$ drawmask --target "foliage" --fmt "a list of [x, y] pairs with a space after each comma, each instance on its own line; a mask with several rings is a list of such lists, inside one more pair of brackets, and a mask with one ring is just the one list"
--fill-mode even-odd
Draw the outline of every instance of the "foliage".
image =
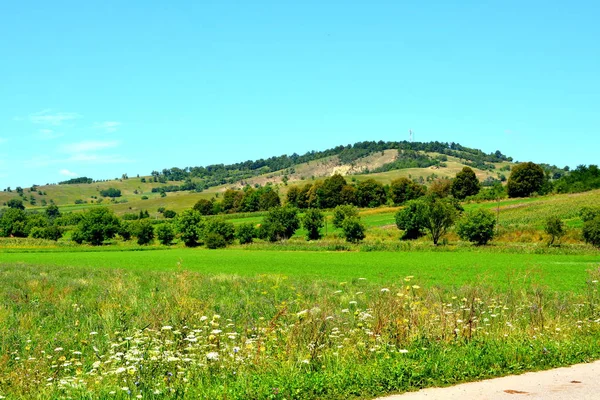
[[200, 244], [202, 240], [205, 221], [201, 214], [196, 210], [187, 210], [181, 213], [178, 218], [176, 224], [177, 230], [179, 233], [181, 239], [187, 247], [194, 247]]
[[452, 191], [452, 180], [448, 179], [437, 179], [433, 181], [428, 190], [428, 196], [440, 199], [448, 197]]
[[341, 228], [344, 220], [351, 217], [358, 217], [359, 211], [355, 206], [351, 205], [342, 205], [336, 207], [333, 211], [333, 218], [332, 223], [335, 228]]
[[366, 229], [358, 217], [350, 217], [343, 220], [342, 227], [341, 226], [343, 236], [348, 242], [353, 243], [357, 243], [361, 241], [365, 238], [365, 231]]
[[425, 218], [427, 205], [425, 201], [421, 200], [412, 200], [407, 202], [405, 207], [397, 212], [395, 215], [395, 220], [397, 228], [404, 231], [401, 239], [416, 239], [422, 236], [424, 233], [426, 222]]
[[159, 242], [163, 245], [171, 245], [175, 237], [175, 232], [171, 224], [172, 223], [164, 223], [156, 226], [156, 236]]
[[220, 234], [212, 232], [210, 232], [205, 235], [204, 240], [205, 244], [208, 249], [214, 249], [223, 248], [227, 246], [227, 243], [224, 237]]
[[94, 181], [93, 180], [92, 178], [84, 177], [77, 177], [79, 178], [74, 178], [64, 181], [62, 181], [58, 183], [59, 185], [70, 184], [90, 184]]
[[100, 195], [104, 197], [108, 197], [112, 198], [121, 197], [121, 190], [116, 188], [109, 188], [100, 191]]
[[405, 177], [400, 178], [392, 181], [390, 187], [390, 197], [392, 201], [395, 205], [399, 205], [403, 204], [408, 201], [418, 199], [426, 194], [426, 187], [415, 182]]
[[552, 246], [556, 240], [560, 241], [560, 240], [566, 233], [565, 229], [564, 224], [560, 217], [556, 216], [549, 216], [546, 220], [544, 229], [546, 234], [550, 235], [550, 240], [547, 246]]
[[24, 205], [22, 200], [14, 198], [13, 198], [9, 200], [8, 199], [7, 205], [9, 208], [23, 210], [25, 209]]
[[357, 186], [356, 199], [357, 197], [357, 205], [360, 207], [377, 207], [381, 205], [386, 203], [387, 199], [386, 191], [382, 184], [378, 182], [373, 179], [367, 179], [367, 180], [359, 182]]
[[270, 210], [264, 218], [259, 230], [259, 236], [272, 242], [289, 239], [301, 225], [298, 216], [298, 212], [296, 208], [292, 206], [287, 205], [283, 207], [276, 207]]
[[194, 204], [193, 209], [198, 211], [203, 215], [213, 215], [213, 201], [212, 201], [205, 199], [200, 199]]
[[321, 238], [320, 230], [324, 225], [324, 216], [320, 210], [311, 208], [307, 209], [302, 217], [302, 224], [303, 228], [307, 231], [307, 240], [317, 240]]
[[435, 199], [427, 203], [425, 218], [425, 228], [431, 236], [434, 244], [437, 245], [441, 237], [445, 235], [447, 231], [454, 223], [458, 215], [457, 208], [453, 202], [443, 199], [437, 200]]
[[174, 210], [170, 210], [168, 209], [163, 212], [163, 216], [168, 219], [172, 219], [176, 217], [177, 215], [177, 214]]
[[235, 229], [233, 223], [224, 220], [220, 218], [211, 218], [207, 220], [204, 229], [204, 236], [207, 237], [211, 234], [216, 234], [221, 236], [226, 244], [232, 244], [235, 237]]
[[545, 180], [544, 170], [537, 164], [530, 162], [525, 162], [517, 165], [513, 167], [507, 184], [507, 189], [509, 197], [513, 198], [516, 197], [527, 197], [536, 192], [539, 192], [543, 187]]
[[596, 216], [596, 217], [592, 219], [585, 222], [584, 223], [582, 231], [583, 236], [586, 243], [592, 244], [594, 246], [600, 248], [600, 216]]
[[250, 223], [242, 223], [236, 227], [236, 238], [239, 240], [240, 244], [248, 244], [253, 242], [253, 239], [257, 237], [257, 232], [254, 224]]
[[155, 235], [153, 226], [151, 222], [147, 220], [141, 220], [135, 224], [135, 236], [137, 237], [137, 241], [138, 245], [146, 245], [151, 243], [154, 239]]
[[343, 203], [341, 196], [343, 188], [348, 185], [345, 178], [337, 173], [324, 180], [322, 185], [318, 193], [319, 199], [319, 208], [333, 208]]
[[97, 207], [84, 212], [81, 220], [78, 224], [76, 229], [73, 233], [73, 240], [79, 243], [86, 242], [92, 245], [101, 245], [103, 242], [112, 238], [120, 231], [120, 221], [113, 211], [105, 207]]
[[455, 178], [452, 183], [451, 188], [451, 192], [454, 197], [458, 199], [462, 200], [469, 196], [473, 196], [479, 193], [481, 186], [477, 177], [475, 173], [472, 169], [468, 167], [464, 167], [462, 171], [458, 172]]
[[570, 193], [581, 192], [600, 188], [600, 168], [596, 165], [591, 165], [587, 166], [583, 165], [579, 165], [575, 170], [573, 170], [559, 178], [555, 185], [556, 192], [561, 193]]
[[587, 222], [592, 220], [600, 216], [600, 207], [597, 206], [593, 207], [585, 206], [580, 209], [579, 214], [579, 215], [583, 222]]
[[459, 220], [458, 220], [456, 229], [457, 233], [461, 239], [472, 242], [478, 245], [484, 245], [493, 239], [495, 233], [496, 219], [494, 214], [488, 210], [480, 209], [475, 211], [467, 213]]
[[45, 213], [47, 217], [51, 220], [61, 217], [61, 213], [59, 209], [55, 204], [51, 204], [45, 209]]

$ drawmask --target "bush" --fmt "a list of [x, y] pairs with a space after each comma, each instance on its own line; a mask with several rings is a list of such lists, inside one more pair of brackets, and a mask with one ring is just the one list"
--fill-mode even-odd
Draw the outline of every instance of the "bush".
[[227, 243], [224, 237], [218, 233], [210, 232], [210, 233], [206, 234], [204, 239], [206, 247], [210, 249], [213, 249], [222, 248], [226, 247]]
[[205, 237], [212, 233], [218, 234], [225, 240], [226, 244], [230, 244], [233, 242], [235, 235], [235, 229], [233, 223], [229, 222], [219, 218], [211, 218], [213, 219], [208, 219], [205, 225], [204, 232]]
[[469, 196], [473, 196], [479, 193], [481, 186], [477, 177], [475, 173], [472, 169], [468, 167], [464, 167], [462, 171], [458, 172], [455, 178], [452, 183], [451, 190], [453, 196], [458, 199], [462, 200]]
[[332, 223], [335, 228], [341, 228], [343, 223], [346, 218], [354, 217], [358, 217], [359, 213], [358, 209], [352, 205], [341, 205], [336, 207], [333, 211], [333, 219]]
[[351, 243], [357, 243], [361, 241], [365, 238], [365, 226], [361, 222], [359, 218], [355, 217], [346, 218], [342, 224], [342, 233], [346, 240]]
[[240, 244], [245, 244], [252, 243], [257, 234], [256, 229], [252, 223], [244, 223], [237, 226], [236, 232], [236, 238], [239, 240]]
[[426, 194], [426, 187], [411, 180], [405, 177], [403, 177], [392, 181], [390, 188], [390, 196], [392, 200], [395, 205], [399, 205], [403, 204], [408, 201], [418, 199]]
[[598, 216], [593, 219], [586, 221], [583, 226], [583, 231], [582, 231], [584, 239], [587, 243], [591, 244], [596, 247], [600, 247], [600, 216]]
[[307, 210], [302, 218], [302, 224], [304, 228], [307, 232], [307, 240], [317, 240], [321, 238], [320, 230], [324, 225], [324, 217], [322, 213], [317, 209], [312, 208]]
[[163, 216], [168, 219], [176, 218], [177, 214], [175, 211], [171, 210], [166, 210], [163, 212]]
[[93, 245], [101, 245], [103, 242], [112, 238], [120, 231], [121, 225], [120, 221], [116, 215], [112, 211], [104, 207], [97, 207], [84, 212], [81, 220], [78, 224], [75, 232], [77, 232], [73, 240], [79, 243], [87, 242]]
[[121, 197], [121, 190], [114, 188], [107, 188], [109, 189], [102, 190], [100, 191], [100, 195], [104, 197], [108, 197], [112, 198]]
[[154, 239], [154, 230], [153, 226], [150, 221], [146, 220], [141, 220], [143, 221], [138, 222], [135, 228], [135, 233], [137, 240], [138, 245], [146, 245], [151, 243]]
[[29, 237], [39, 239], [43, 239], [56, 241], [62, 237], [63, 233], [61, 229], [54, 225], [44, 227], [34, 227], [30, 230]]
[[457, 233], [461, 239], [472, 242], [478, 245], [486, 245], [494, 236], [495, 231], [496, 219], [492, 212], [485, 210], [478, 210], [467, 214], [457, 222]]
[[206, 199], [201, 199], [196, 202], [196, 204], [192, 208], [198, 211], [203, 215], [213, 215], [213, 202]]
[[565, 234], [564, 223], [559, 217], [555, 216], [551, 216], [546, 219], [545, 224], [545, 232], [550, 236], [550, 240], [547, 246], [552, 246], [557, 239], [560, 240]]
[[432, 238], [434, 245], [438, 244], [440, 238], [445, 235], [447, 231], [454, 223], [458, 214], [457, 206], [461, 207], [455, 203], [446, 199], [436, 200], [435, 199], [427, 203], [425, 218], [425, 226]]
[[170, 245], [175, 237], [175, 233], [173, 228], [170, 223], [165, 223], [157, 226], [156, 231], [156, 236], [159, 242], [164, 245]]

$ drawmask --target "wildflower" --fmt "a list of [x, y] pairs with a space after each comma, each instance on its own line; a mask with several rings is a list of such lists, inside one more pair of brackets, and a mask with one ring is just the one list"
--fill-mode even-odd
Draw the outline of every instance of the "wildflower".
[[389, 288], [382, 288], [381, 291], [383, 293], [389, 292], [390, 291]]
[[164, 326], [160, 329], [164, 331], [172, 330], [172, 326], [166, 325], [168, 326]]
[[352, 305], [356, 305], [357, 303], [357, 301], [350, 301], [349, 304]]
[[408, 350], [404, 349], [401, 349], [397, 351], [400, 352], [398, 353], [404, 354], [408, 353]]
[[222, 332], [222, 330], [216, 329], [214, 330], [212, 330], [211, 333], [212, 334], [216, 335]]
[[201, 316], [200, 321], [203, 322], [207, 320], [209, 318], [205, 316]]
[[62, 347], [58, 347], [54, 349], [55, 352], [59, 352], [64, 350], [63, 349]]
[[92, 335], [96, 335], [99, 333], [95, 331], [91, 331], [93, 332], [90, 332], [90, 335], [94, 336]]
[[206, 356], [207, 360], [212, 361], [218, 361], [219, 359], [219, 354], [216, 352], [210, 352], [206, 354]]
[[420, 289], [420, 286], [416, 285], [413, 285], [412, 288], [416, 290]]

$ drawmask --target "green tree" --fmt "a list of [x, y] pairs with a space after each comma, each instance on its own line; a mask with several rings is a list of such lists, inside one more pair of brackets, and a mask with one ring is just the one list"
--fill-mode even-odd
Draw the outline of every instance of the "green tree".
[[156, 235], [159, 242], [163, 245], [170, 245], [173, 241], [175, 237], [175, 233], [173, 228], [170, 223], [164, 223], [157, 226], [156, 231]]
[[425, 228], [429, 233], [433, 241], [434, 245], [438, 244], [440, 238], [445, 235], [447, 231], [454, 223], [458, 215], [458, 212], [455, 206], [452, 202], [444, 199], [428, 201], [425, 218]]
[[235, 236], [235, 229], [233, 223], [226, 221], [221, 218], [211, 218], [206, 221], [204, 229], [204, 234], [205, 238], [210, 234], [217, 234], [222, 236], [226, 244], [232, 244]]
[[288, 206], [272, 208], [264, 218], [259, 230], [259, 234], [261, 238], [274, 242], [280, 240], [286, 240], [290, 238], [300, 226], [297, 209], [294, 206]]
[[205, 221], [201, 214], [196, 210], [186, 210], [179, 215], [176, 225], [178, 231], [181, 239], [187, 247], [194, 247], [199, 245], [202, 240]]
[[46, 216], [51, 220], [53, 220], [61, 216], [61, 213], [59, 209], [55, 204], [50, 204], [45, 210]]
[[117, 216], [112, 211], [105, 207], [97, 207], [89, 210], [84, 213], [74, 232], [73, 240], [80, 243], [86, 242], [92, 245], [100, 245], [105, 241], [113, 238], [120, 231], [120, 222]]
[[365, 231], [366, 229], [358, 217], [350, 217], [346, 218], [342, 224], [342, 235], [348, 242], [353, 243], [357, 243], [361, 241], [365, 238]]
[[426, 190], [425, 186], [419, 184], [405, 177], [401, 177], [401, 178], [393, 180], [390, 186], [390, 196], [392, 200], [395, 205], [399, 205], [403, 204], [408, 201], [417, 199], [424, 196], [426, 194]]
[[27, 214], [22, 209], [16, 208], [10, 208], [3, 210], [2, 215], [0, 218], [0, 236], [7, 237], [28, 237], [27, 224]]
[[452, 195], [456, 198], [462, 200], [469, 196], [473, 196], [479, 193], [481, 186], [477, 177], [475, 173], [472, 169], [468, 167], [464, 167], [461, 171], [457, 173], [455, 179], [452, 181], [451, 190]]
[[597, 216], [592, 219], [585, 221], [583, 227], [582, 232], [584, 239], [587, 243], [591, 244], [596, 247], [600, 247], [600, 216]]
[[238, 225], [236, 229], [236, 238], [239, 240], [240, 244], [245, 244], [252, 243], [254, 238], [257, 237], [256, 227], [251, 223], [243, 223]]
[[223, 248], [227, 246], [227, 242], [225, 240], [222, 235], [215, 233], [211, 232], [206, 235], [204, 239], [206, 247], [209, 249], [214, 249]]
[[395, 222], [398, 229], [404, 231], [402, 238], [403, 239], [413, 240], [423, 236], [426, 225], [427, 203], [422, 200], [411, 200], [406, 203], [406, 206], [395, 214]]
[[146, 219], [136, 222], [135, 233], [136, 238], [137, 236], [137, 241], [138, 245], [146, 245], [151, 243], [154, 239], [155, 235], [153, 226], [151, 222]]
[[281, 202], [280, 198], [278, 193], [270, 187], [265, 187], [260, 194], [259, 201], [259, 209], [267, 211], [275, 207], [279, 207]]
[[307, 209], [302, 218], [302, 224], [304, 228], [307, 232], [307, 240], [317, 240], [321, 238], [320, 230], [324, 225], [324, 215], [319, 209]]
[[342, 204], [341, 194], [344, 187], [347, 183], [344, 177], [337, 173], [324, 180], [318, 194], [319, 196], [319, 200], [320, 208], [332, 208], [338, 205]]
[[10, 208], [15, 209], [24, 210], [25, 208], [23, 204], [22, 200], [14, 198], [9, 200], [8, 199], [7, 206]]
[[358, 183], [356, 197], [358, 206], [363, 207], [377, 207], [381, 205], [386, 203], [387, 197], [385, 189], [383, 185], [373, 179], [368, 179]]
[[496, 219], [494, 214], [487, 210], [480, 209], [466, 214], [457, 222], [457, 233], [461, 239], [472, 242], [478, 245], [484, 245], [494, 238]]
[[544, 229], [546, 234], [550, 235], [550, 239], [548, 245], [549, 247], [553, 245], [557, 239], [560, 243], [560, 239], [566, 234], [564, 223], [559, 217], [555, 216], [549, 216], [546, 220]]
[[431, 184], [428, 189], [428, 196], [431, 197], [440, 199], [448, 197], [451, 193], [452, 185], [452, 180], [448, 179], [435, 179]]
[[104, 197], [108, 197], [112, 198], [121, 197], [121, 190], [114, 188], [107, 188], [109, 189], [102, 190], [100, 191], [100, 195]]
[[344, 220], [351, 217], [358, 217], [359, 211], [355, 206], [351, 205], [340, 205], [335, 208], [333, 212], [333, 218], [332, 223], [335, 228], [341, 228]]
[[508, 196], [512, 198], [517, 197], [527, 197], [535, 192], [539, 192], [543, 186], [545, 181], [545, 174], [543, 169], [538, 165], [531, 162], [524, 163], [513, 166], [507, 185]]

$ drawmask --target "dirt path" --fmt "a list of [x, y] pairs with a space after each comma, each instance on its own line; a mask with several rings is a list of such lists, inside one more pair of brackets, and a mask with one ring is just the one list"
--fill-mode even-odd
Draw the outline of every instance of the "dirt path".
[[515, 400], [521, 399], [568, 400], [593, 400], [600, 399], [600, 361], [587, 364], [579, 364], [571, 367], [561, 368], [546, 371], [525, 373], [521, 375], [498, 378], [477, 382], [468, 383], [450, 387], [424, 389], [420, 391], [385, 397], [378, 400], [451, 400], [455, 399], [500, 400], [508, 399]]

